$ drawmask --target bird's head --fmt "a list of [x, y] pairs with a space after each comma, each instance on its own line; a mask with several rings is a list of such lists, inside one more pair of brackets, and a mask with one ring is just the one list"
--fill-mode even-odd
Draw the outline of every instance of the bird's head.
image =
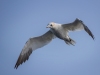
[[47, 26], [46, 28], [50, 28], [53, 29], [55, 25], [55, 23], [54, 22], [50, 22]]
[[50, 22], [47, 26], [46, 28], [55, 29], [59, 28], [59, 27], [62, 25], [54, 22]]

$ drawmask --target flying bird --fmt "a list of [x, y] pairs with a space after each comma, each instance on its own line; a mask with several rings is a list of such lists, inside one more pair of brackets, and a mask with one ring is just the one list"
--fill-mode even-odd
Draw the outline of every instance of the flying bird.
[[22, 50], [19, 56], [14, 68], [16, 68], [17, 69], [19, 65], [23, 63], [24, 62], [29, 59], [29, 57], [32, 52], [33, 51], [46, 45], [52, 41], [52, 39], [57, 38], [61, 39], [61, 40], [65, 41], [66, 44], [71, 45], [75, 45], [75, 41], [69, 37], [68, 33], [71, 31], [84, 30], [93, 38], [94, 41], [94, 36], [87, 26], [83, 23], [83, 21], [78, 19], [77, 17], [75, 20], [76, 21], [71, 22], [73, 23], [61, 24], [53, 22], [50, 22], [47, 26], [46, 28], [50, 28], [50, 30], [46, 32], [46, 33], [42, 35], [37, 37], [29, 38], [29, 39], [25, 44], [25, 45]]

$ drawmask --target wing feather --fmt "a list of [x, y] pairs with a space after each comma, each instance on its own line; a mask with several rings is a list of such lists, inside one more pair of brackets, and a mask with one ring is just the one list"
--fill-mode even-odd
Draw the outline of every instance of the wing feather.
[[94, 36], [90, 30], [81, 20], [77, 19], [74, 21], [74, 22], [66, 24], [62, 24], [62, 26], [67, 32], [71, 31], [84, 30], [94, 39]]
[[50, 31], [47, 32], [41, 36], [37, 37], [31, 38], [26, 42], [24, 47], [21, 52], [15, 65], [16, 70], [17, 69], [19, 65], [23, 63], [24, 62], [29, 59], [29, 57], [32, 52], [33, 51], [46, 45], [54, 38], [54, 34]]

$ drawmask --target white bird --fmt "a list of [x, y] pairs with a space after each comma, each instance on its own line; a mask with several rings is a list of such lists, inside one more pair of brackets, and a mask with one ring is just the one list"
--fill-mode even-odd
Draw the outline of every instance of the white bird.
[[87, 26], [80, 20], [76, 18], [76, 20], [74, 22], [66, 24], [60, 24], [52, 22], [48, 24], [47, 28], [49, 28], [51, 29], [44, 34], [40, 36], [31, 38], [26, 42], [24, 47], [21, 52], [17, 61], [15, 65], [16, 70], [17, 69], [19, 65], [23, 63], [24, 62], [29, 59], [29, 57], [32, 52], [33, 51], [46, 45], [50, 42], [51, 42], [54, 37], [55, 39], [55, 36], [60, 39], [65, 41], [67, 43], [65, 44], [71, 45], [69, 44], [74, 45], [75, 43], [75, 41], [69, 37], [68, 32], [69, 34], [69, 31], [81, 30], [85, 30], [94, 40], [94, 36]]

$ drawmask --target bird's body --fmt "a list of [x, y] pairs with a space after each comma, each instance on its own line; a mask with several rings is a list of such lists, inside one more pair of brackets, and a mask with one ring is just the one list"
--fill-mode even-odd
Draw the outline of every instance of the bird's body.
[[69, 37], [68, 32], [69, 34], [69, 31], [81, 30], [85, 30], [94, 40], [94, 36], [87, 26], [80, 20], [78, 19], [77, 18], [74, 22], [66, 24], [60, 24], [52, 22], [48, 24], [47, 28], [49, 28], [51, 29], [44, 34], [40, 36], [31, 38], [27, 41], [19, 56], [19, 57], [15, 65], [16, 70], [17, 69], [19, 65], [26, 61], [26, 59], [27, 61], [29, 57], [32, 52], [33, 51], [46, 45], [50, 42], [51, 42], [54, 37], [55, 39], [55, 36], [60, 39], [65, 41], [66, 44], [71, 45], [69, 44], [74, 45], [75, 43], [75, 41]]
[[63, 29], [61, 25], [58, 25], [58, 27], [54, 29], [50, 29], [53, 34], [60, 39], [62, 39], [66, 38], [66, 32], [64, 32], [64, 27]]

